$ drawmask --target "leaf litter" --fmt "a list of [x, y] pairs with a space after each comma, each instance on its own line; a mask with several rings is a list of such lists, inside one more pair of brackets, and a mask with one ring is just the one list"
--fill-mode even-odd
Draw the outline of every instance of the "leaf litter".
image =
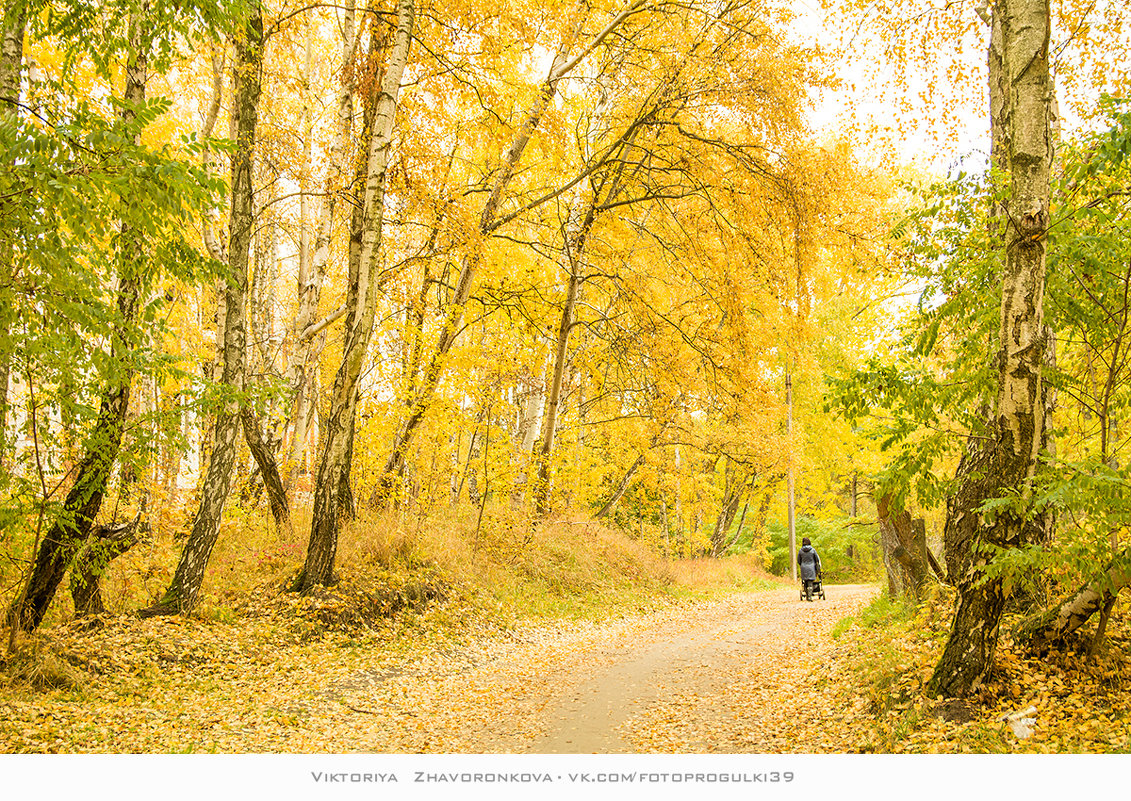
[[[794, 589], [733, 595], [712, 601], [673, 601], [604, 621], [526, 621], [506, 625], [435, 594], [431, 602], [392, 617], [327, 614], [337, 604], [357, 610], [350, 588], [315, 599], [266, 592], [231, 619], [101, 617], [76, 621], [39, 635], [5, 666], [9, 682], [0, 689], [0, 744], [5, 752], [307, 752], [462, 753], [538, 751], [590, 688], [640, 662], [640, 689], [613, 692], [624, 711], [604, 750], [656, 753], [1127, 751], [1128, 747], [1127, 624], [1113, 615], [1108, 645], [1094, 663], [1070, 652], [1039, 659], [1021, 654], [1004, 642], [994, 678], [975, 700], [941, 702], [922, 692], [939, 651], [945, 616], [924, 610], [904, 621], [869, 627], [858, 614], [876, 590], [867, 586], [812, 604], [797, 603]], [[1030, 737], [1016, 737], [1003, 717], [1033, 706]], [[657, 667], [636, 658], [650, 647], [673, 655]], [[20, 668], [20, 658], [40, 672]]]

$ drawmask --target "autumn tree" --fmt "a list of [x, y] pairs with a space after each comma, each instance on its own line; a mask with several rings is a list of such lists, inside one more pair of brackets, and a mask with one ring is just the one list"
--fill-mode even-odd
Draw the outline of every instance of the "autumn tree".
[[376, 313], [384, 216], [386, 178], [401, 82], [409, 57], [413, 31], [415, 9], [413, 0], [398, 0], [395, 30], [375, 99], [370, 127], [364, 198], [362, 208], [360, 249], [355, 273], [351, 273], [346, 308], [346, 336], [341, 364], [336, 374], [321, 459], [316, 482], [313, 520], [306, 561], [295, 583], [295, 588], [306, 592], [317, 585], [333, 583], [338, 534], [346, 513], [342, 488], [349, 482], [361, 371], [367, 356]]
[[[960, 484], [948, 505], [945, 538], [948, 573], [960, 592], [951, 633], [930, 683], [931, 693], [960, 696], [978, 688], [991, 667], [1006, 595], [1000, 579], [987, 578], [982, 571], [995, 550], [1014, 548], [1034, 538], [1029, 500], [1047, 425], [1042, 373], [1051, 335], [1044, 323], [1045, 241], [1050, 209], [1049, 179], [1053, 155], [1053, 88], [1049, 70], [1051, 18], [1046, 0], [1001, 0], [992, 5], [989, 55], [994, 164], [1000, 164], [1008, 181], [1001, 200], [1004, 259], [998, 364], [998, 393], [988, 440], [973, 441], [959, 466]], [[1016, 500], [1008, 507], [987, 515], [983, 503], [1016, 492]]]
[[[189, 275], [200, 267], [179, 233], [193, 203], [203, 201], [207, 180], [189, 164], [141, 144], [141, 135], [166, 105], [147, 101], [146, 84], [151, 62], [165, 60], [184, 18], [143, 4], [107, 9], [105, 50], [94, 51], [77, 35], [97, 12], [78, 7], [65, 8], [51, 20], [56, 29], [37, 29], [32, 41], [54, 39], [75, 62], [91, 58], [97, 77], [104, 81], [120, 63], [125, 67], [125, 86], [116, 101], [117, 118], [106, 120], [88, 103], [62, 101], [45, 87], [29, 84], [27, 104], [36, 118], [50, 121], [42, 130], [33, 122], [3, 126], [8, 162], [18, 165], [5, 176], [12, 191], [5, 192], [4, 234], [21, 278], [13, 285], [16, 315], [26, 332], [19, 344], [9, 338], [3, 360], [23, 362], [34, 439], [34, 473], [43, 493], [39, 520], [49, 519], [26, 584], [9, 612], [14, 629], [32, 630], [40, 624], [71, 561], [92, 531], [120, 450], [134, 376], [141, 367], [153, 370], [145, 331], [154, 329], [153, 302], [147, 294], [162, 266], [169, 274]], [[97, 410], [85, 431], [82, 453], [68, 480], [64, 501], [53, 505], [47, 484], [49, 428], [42, 418], [52, 406], [64, 413], [82, 409], [86, 393], [74, 390], [90, 376], [99, 384]], [[39, 327], [28, 303], [47, 287], [78, 307], [56, 307]], [[39, 153], [38, 158], [12, 158], [19, 153]], [[62, 367], [67, 376], [51, 375]]]
[[224, 394], [216, 413], [207, 472], [202, 488], [200, 503], [171, 584], [157, 604], [143, 611], [146, 615], [190, 612], [196, 605], [209, 557], [218, 537], [223, 510], [231, 489], [241, 430], [246, 427], [241, 410], [241, 397], [246, 369], [247, 334], [245, 312], [249, 257], [254, 227], [254, 189], [252, 182], [263, 60], [263, 9], [255, 4], [247, 13], [242, 28], [235, 37], [236, 56], [232, 76], [233, 97], [232, 126], [235, 136], [235, 148], [231, 160], [231, 206], [223, 300], [217, 344], [221, 357], [220, 387]]

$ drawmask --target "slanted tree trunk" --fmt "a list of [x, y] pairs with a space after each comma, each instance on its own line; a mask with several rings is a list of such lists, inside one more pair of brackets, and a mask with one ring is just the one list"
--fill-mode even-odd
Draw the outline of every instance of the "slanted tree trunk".
[[725, 545], [722, 552], [725, 553], [736, 544], [740, 537], [748, 514], [750, 500], [747, 496], [734, 534]]
[[279, 473], [272, 446], [260, 431], [259, 423], [251, 409], [245, 406], [240, 412], [240, 419], [246, 441], [255, 460], [267, 491], [270, 509], [277, 525], [281, 528], [287, 528], [290, 522], [289, 507], [287, 500], [286, 491]]
[[211, 443], [211, 454], [193, 526], [182, 552], [173, 580], [159, 603], [141, 612], [143, 616], [166, 614], [188, 614], [195, 608], [210, 555], [218, 537], [223, 510], [231, 490], [241, 427], [241, 393], [246, 370], [246, 327], [244, 301], [247, 290], [249, 256], [254, 227], [254, 189], [252, 181], [263, 51], [262, 7], [255, 6], [236, 45], [236, 59], [233, 71], [232, 121], [236, 142], [231, 164], [231, 205], [228, 254], [229, 276], [223, 291], [223, 325], [217, 336], [222, 362], [220, 381], [227, 394], [216, 414]]
[[877, 515], [879, 519], [881, 543], [890, 596], [908, 598], [916, 602], [921, 599], [929, 568], [929, 559], [926, 542], [925, 523], [921, 518], [913, 518], [907, 510], [893, 506], [891, 495], [883, 494], [877, 500]]
[[[1050, 13], [1048, 0], [995, 0], [993, 5], [990, 56], [991, 110], [1001, 109], [994, 120], [993, 163], [1003, 165], [1010, 182], [1003, 205], [1004, 239], [1004, 271], [1001, 312], [998, 395], [987, 441], [972, 441], [958, 468], [959, 488], [949, 502], [944, 536], [948, 573], [960, 593], [950, 636], [929, 684], [931, 695], [961, 696], [978, 689], [992, 666], [1006, 594], [999, 579], [988, 578], [982, 570], [990, 557], [988, 547], [1015, 548], [1035, 535], [1026, 503], [1041, 447], [1046, 441], [1046, 397], [1042, 376], [1049, 336], [1043, 317], [1043, 295], [1045, 283], [1045, 239], [1049, 218], [1049, 176], [1053, 153], [1053, 89], [1049, 69]], [[977, 512], [982, 503], [1012, 491], [1019, 492], [1017, 508], [1005, 510], [990, 521]]]
[[385, 184], [401, 80], [408, 61], [414, 23], [414, 0], [398, 0], [396, 30], [375, 106], [371, 134], [364, 206], [364, 220], [356, 287], [351, 282], [342, 362], [337, 372], [326, 425], [324, 446], [316, 482], [312, 526], [305, 564], [295, 583], [295, 588], [304, 592], [333, 582], [338, 535], [344, 518], [353, 511], [345, 508], [343, 484], [348, 487], [351, 465], [359, 382], [373, 328], [378, 290], [378, 256], [383, 228]]
[[112, 526], [97, 526], [76, 555], [71, 570], [70, 588], [76, 615], [93, 615], [105, 612], [101, 591], [101, 578], [112, 561], [129, 550], [139, 542], [139, 529], [142, 525], [140, 512], [134, 520]]
[[1077, 631], [1095, 612], [1110, 608], [1121, 591], [1131, 584], [1131, 549], [1124, 549], [1094, 578], [1080, 587], [1057, 606], [1024, 620], [1015, 630], [1015, 639], [1037, 653], [1044, 652]]
[[637, 471], [644, 462], [648, 451], [655, 447], [670, 424], [668, 420], [652, 437], [647, 447], [641, 452], [622, 478], [610, 497], [596, 515], [597, 519], [604, 517], [611, 512], [630, 485]]
[[[128, 412], [133, 371], [129, 366], [129, 330], [137, 321], [146, 261], [142, 252], [144, 244], [139, 233], [123, 223], [119, 238], [117, 304], [122, 326], [113, 336], [110, 349], [110, 361], [117, 366], [103, 396], [98, 417], [72, 484], [59, 513], [41, 543], [25, 588], [9, 612], [11, 625], [22, 631], [33, 631], [42, 622], [71, 560], [91, 532], [102, 503], [113, 467], [118, 458]], [[130, 18], [129, 31], [131, 56], [127, 67], [122, 119], [134, 120], [138, 107], [145, 102], [149, 41], [144, 9]], [[126, 199], [127, 203], [138, 203], [139, 199]]]
[[597, 519], [603, 518], [611, 512], [619, 501], [635, 476], [636, 472], [643, 463], [647, 452], [641, 452], [628, 469], [606, 502], [596, 514]]

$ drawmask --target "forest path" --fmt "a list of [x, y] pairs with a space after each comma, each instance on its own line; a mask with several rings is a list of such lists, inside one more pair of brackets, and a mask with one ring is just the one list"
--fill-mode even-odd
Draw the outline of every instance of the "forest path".
[[[736, 595], [719, 604], [700, 606], [636, 632], [631, 643], [600, 651], [605, 663], [551, 704], [545, 719], [547, 731], [525, 750], [541, 753], [618, 753], [648, 750], [656, 737], [682, 750], [711, 752], [733, 750], [744, 740], [751, 746], [775, 738], [782, 723], [790, 719], [800, 672], [820, 663], [831, 645], [829, 633], [838, 620], [859, 610], [876, 592], [874, 585], [827, 585], [827, 601], [802, 602], [794, 589]], [[743, 689], [752, 689], [769, 702], [750, 707], [736, 705]]]
[[826, 585], [827, 601], [802, 602], [795, 588], [734, 594], [720, 600], [684, 604], [607, 622], [562, 622], [531, 626], [504, 637], [492, 636], [455, 651], [431, 654], [393, 672], [363, 673], [328, 687], [326, 697], [338, 711], [324, 710], [336, 719], [305, 727], [312, 737], [304, 747], [292, 739], [288, 747], [311, 751], [327, 747], [327, 734], [335, 732], [332, 750], [483, 753], [698, 753], [844, 750], [843, 732], [826, 731], [821, 715], [798, 714], [799, 709], [825, 710], [821, 689], [813, 683], [836, 648], [829, 634], [839, 620], [855, 613], [878, 592], [876, 585]]

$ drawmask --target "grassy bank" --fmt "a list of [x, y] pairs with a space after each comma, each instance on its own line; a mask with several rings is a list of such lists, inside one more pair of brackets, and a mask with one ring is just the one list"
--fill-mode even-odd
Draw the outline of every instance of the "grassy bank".
[[[829, 671], [819, 678], [831, 720], [823, 724], [844, 732], [838, 750], [889, 753], [1101, 753], [1131, 751], [1131, 621], [1125, 609], [1112, 615], [1104, 641], [1090, 659], [1087, 654], [1093, 632], [1092, 628], [1063, 649], [1043, 656], [1027, 655], [1008, 635], [1018, 618], [1008, 615], [1002, 621], [1002, 637], [991, 677], [975, 696], [965, 700], [930, 699], [924, 690], [946, 642], [954, 594], [939, 588], [926, 603], [917, 608], [880, 597], [856, 617], [843, 620], [833, 632], [839, 645]], [[1031, 733], [1013, 727], [1003, 718], [1033, 707]]]

